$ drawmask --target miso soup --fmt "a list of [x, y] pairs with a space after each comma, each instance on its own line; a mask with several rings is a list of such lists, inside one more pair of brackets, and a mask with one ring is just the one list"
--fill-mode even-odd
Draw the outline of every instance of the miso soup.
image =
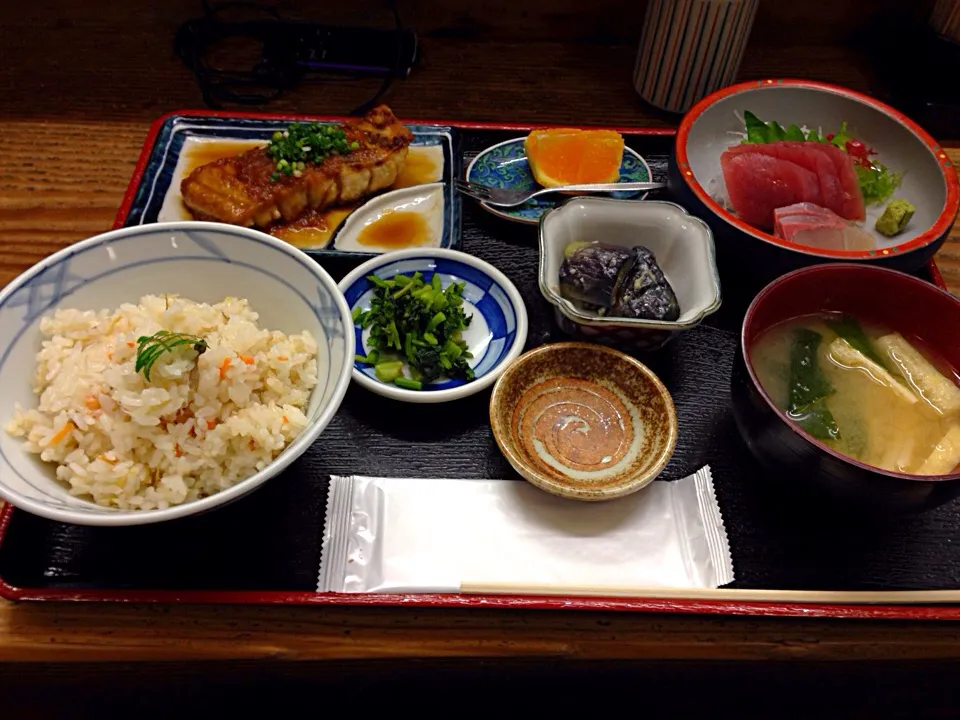
[[837, 451], [866, 464], [891, 471], [920, 475], [941, 475], [953, 472], [960, 464], [960, 383], [956, 374], [919, 345], [895, 332], [848, 316], [820, 315], [796, 318], [769, 329], [756, 340], [749, 354], [759, 382], [776, 406], [804, 430]]

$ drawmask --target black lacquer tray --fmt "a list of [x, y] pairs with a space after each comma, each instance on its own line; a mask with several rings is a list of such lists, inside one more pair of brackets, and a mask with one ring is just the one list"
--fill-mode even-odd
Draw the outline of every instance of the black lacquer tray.
[[[709, 463], [728, 534], [737, 580], [728, 588], [666, 598], [581, 598], [448, 595], [344, 595], [315, 593], [328, 475], [337, 474], [420, 477], [517, 478], [495, 444], [488, 422], [489, 390], [445, 406], [399, 404], [352, 385], [338, 413], [315, 445], [283, 474], [245, 498], [207, 514], [161, 524], [127, 528], [96, 528], [59, 524], [7, 507], [0, 527], [0, 594], [13, 600], [53, 600], [335, 604], [460, 605], [870, 617], [960, 618], [960, 607], [905, 593], [900, 601], [889, 595], [882, 603], [840, 597], [835, 592], [920, 591], [960, 589], [960, 505], [953, 503], [920, 515], [884, 522], [841, 515], [788, 494], [754, 462], [736, 431], [729, 400], [730, 374], [743, 313], [759, 285], [721, 264], [723, 308], [658, 352], [637, 355], [659, 375], [673, 395], [679, 416], [680, 435], [675, 455], [658, 482], [675, 481]], [[461, 249], [491, 262], [511, 278], [526, 301], [530, 324], [527, 349], [566, 338], [555, 325], [552, 310], [538, 290], [536, 228], [501, 220], [467, 199], [463, 202]], [[444, 124], [456, 130], [458, 175], [477, 152], [497, 142], [522, 135], [529, 128]], [[657, 180], [664, 180], [674, 135], [668, 130], [623, 129], [627, 144], [646, 158]], [[148, 139], [117, 224], [124, 225], [138, 186], [151, 180], [145, 173], [161, 119]], [[338, 279], [359, 261], [331, 256], [320, 261]], [[935, 267], [923, 275], [937, 281]], [[649, 197], [671, 199], [664, 192]], [[405, 422], [395, 422], [400, 408]]]

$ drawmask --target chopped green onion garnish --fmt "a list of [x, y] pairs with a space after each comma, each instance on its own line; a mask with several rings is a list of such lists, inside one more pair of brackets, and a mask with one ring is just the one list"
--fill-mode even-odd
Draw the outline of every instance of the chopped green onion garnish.
[[276, 172], [271, 177], [271, 181], [275, 181], [281, 175], [296, 175], [305, 171], [307, 163], [317, 164], [334, 154], [348, 154], [359, 147], [358, 141], [347, 141], [344, 129], [339, 126], [314, 123], [292, 123], [287, 130], [274, 132], [266, 148], [267, 155], [276, 163]]

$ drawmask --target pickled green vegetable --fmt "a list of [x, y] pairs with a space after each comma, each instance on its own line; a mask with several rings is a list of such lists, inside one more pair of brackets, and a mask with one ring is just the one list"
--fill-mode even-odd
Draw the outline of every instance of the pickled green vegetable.
[[[396, 384], [407, 389], [419, 389], [443, 375], [470, 381], [475, 377], [469, 362], [472, 357], [462, 336], [462, 331], [469, 327], [472, 317], [464, 312], [462, 294], [466, 283], [454, 283], [443, 289], [440, 275], [434, 274], [428, 284], [421, 273], [417, 272], [412, 275], [399, 275], [387, 280], [372, 275], [367, 278], [376, 287], [369, 311], [354, 311], [353, 321], [362, 328], [370, 328], [368, 356], [357, 355], [358, 361], [374, 365], [377, 378], [383, 382]], [[413, 378], [404, 376], [405, 365]]]

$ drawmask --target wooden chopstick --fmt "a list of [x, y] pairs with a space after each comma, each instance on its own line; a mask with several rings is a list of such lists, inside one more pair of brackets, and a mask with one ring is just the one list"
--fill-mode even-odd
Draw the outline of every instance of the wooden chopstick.
[[688, 599], [721, 601], [844, 604], [937, 604], [960, 603], [960, 589], [887, 591], [807, 591], [791, 590], [675, 588], [652, 588], [621, 586], [578, 586], [535, 584], [478, 582], [465, 581], [460, 583], [460, 593], [472, 595], [512, 595], [580, 597], [615, 597], [645, 599]]

